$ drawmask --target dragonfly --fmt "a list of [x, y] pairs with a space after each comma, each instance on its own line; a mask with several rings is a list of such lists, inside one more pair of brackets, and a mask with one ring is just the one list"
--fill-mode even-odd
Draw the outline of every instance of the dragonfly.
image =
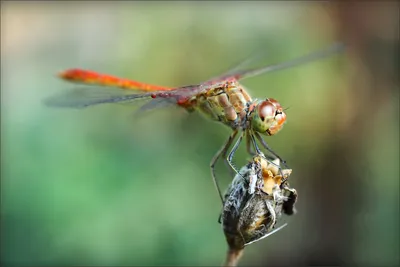
[[[285, 161], [269, 147], [263, 136], [273, 136], [281, 130], [286, 121], [286, 115], [285, 111], [279, 102], [272, 98], [257, 99], [251, 97], [247, 89], [238, 82], [243, 79], [300, 65], [330, 56], [344, 50], [344, 43], [334, 43], [323, 49], [309, 53], [294, 59], [275, 64], [241, 70], [236, 67], [221, 75], [198, 84], [176, 87], [169, 87], [150, 84], [83, 69], [69, 69], [58, 73], [59, 77], [68, 82], [93, 86], [76, 87], [60, 95], [51, 96], [44, 101], [47, 106], [69, 108], [85, 108], [100, 104], [127, 103], [138, 100], [148, 100], [139, 110], [147, 110], [173, 104], [185, 109], [189, 112], [197, 111], [204, 114], [208, 117], [231, 128], [232, 132], [222, 146], [213, 157], [210, 163], [210, 169], [214, 185], [223, 204], [223, 197], [215, 173], [216, 162], [222, 157], [229, 168], [238, 174], [239, 173], [232, 161], [235, 154], [243, 139], [246, 138], [246, 147], [249, 154], [253, 155], [262, 153], [256, 139], [260, 142], [263, 148], [267, 150], [285, 166], [287, 166]], [[108, 89], [111, 93], [101, 94], [100, 87]]]

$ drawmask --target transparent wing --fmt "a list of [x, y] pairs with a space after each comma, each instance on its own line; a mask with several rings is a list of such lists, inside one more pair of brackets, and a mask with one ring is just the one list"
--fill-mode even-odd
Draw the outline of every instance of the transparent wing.
[[[336, 53], [343, 51], [345, 47], [343, 43], [335, 43], [327, 48], [286, 62], [265, 66], [258, 68], [243, 70], [237, 70], [242, 66], [255, 59], [256, 54], [224, 74], [216, 78], [210, 79], [200, 85], [193, 85], [172, 89], [156, 91], [145, 93], [133, 93], [129, 90], [103, 87], [89, 87], [76, 88], [51, 97], [44, 100], [45, 105], [53, 107], [76, 108], [83, 108], [99, 104], [112, 103], [128, 103], [138, 99], [142, 99], [157, 98], [145, 105], [142, 110], [148, 110], [160, 106], [169, 105], [174, 101], [179, 104], [198, 94], [223, 85], [224, 81], [231, 79], [236, 79], [238, 80], [266, 73], [296, 66], [324, 58]], [[142, 91], [146, 91], [144, 88]]]
[[293, 67], [312, 62], [317, 60], [322, 59], [337, 53], [344, 51], [345, 47], [344, 43], [334, 43], [328, 47], [319, 51], [315, 51], [300, 57], [284, 62], [276, 64], [269, 65], [251, 69], [243, 70], [238, 70], [238, 68], [247, 63], [254, 60], [258, 54], [255, 54], [254, 56], [243, 62], [236, 67], [229, 71], [225, 74], [213, 79], [214, 83], [215, 82], [221, 81], [229, 79], [234, 79], [239, 80], [263, 74], [271, 72], [285, 69]]
[[178, 104], [179, 101], [183, 102], [207, 87], [195, 85], [197, 86], [187, 86], [174, 89], [167, 92], [165, 91], [159, 91], [148, 93], [132, 93], [132, 91], [120, 89], [94, 86], [79, 87], [70, 89], [63, 92], [47, 98], [43, 101], [46, 106], [62, 108], [85, 108], [94, 105], [112, 103], [121, 103], [128, 104], [140, 99], [142, 100], [155, 98], [154, 99], [142, 107], [142, 110], [148, 110], [157, 107], [172, 104], [170, 103]]
[[138, 114], [157, 108], [163, 108], [171, 106], [176, 106], [176, 100], [173, 98], [155, 98], [157, 99], [152, 99], [140, 107], [137, 111]]
[[240, 73], [242, 71], [246, 69], [249, 69], [252, 64], [253, 63], [257, 61], [264, 56], [262, 52], [258, 51], [259, 52], [253, 52], [247, 57], [243, 60], [240, 62], [235, 64], [225, 72], [224, 73], [207, 80], [208, 82], [225, 80], [226, 78], [234, 76], [236, 73]]
[[128, 103], [133, 101], [137, 99], [145, 99], [151, 97], [151, 93], [135, 94], [126, 90], [113, 89], [101, 87], [92, 87], [88, 86], [86, 87], [81, 87], [73, 88], [50, 97], [44, 99], [43, 103], [47, 106], [51, 107], [66, 108], [83, 108], [99, 104], [112, 103]]

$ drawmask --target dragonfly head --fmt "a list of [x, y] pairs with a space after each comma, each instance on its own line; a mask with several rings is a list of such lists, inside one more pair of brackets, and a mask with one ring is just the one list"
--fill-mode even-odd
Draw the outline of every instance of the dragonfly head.
[[286, 115], [282, 107], [276, 100], [271, 98], [267, 98], [266, 100], [260, 101], [256, 104], [253, 111], [251, 115], [251, 125], [253, 130], [262, 134], [271, 135], [269, 136], [276, 134], [283, 126], [286, 120]]

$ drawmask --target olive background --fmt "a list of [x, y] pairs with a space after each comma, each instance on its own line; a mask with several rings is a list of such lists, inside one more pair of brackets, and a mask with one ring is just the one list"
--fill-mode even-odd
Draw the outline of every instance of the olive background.
[[[80, 110], [50, 108], [43, 105], [43, 99], [76, 86], [57, 79], [57, 72], [70, 68], [83, 68], [160, 85], [173, 86], [196, 84], [225, 72], [246, 58], [257, 55], [251, 65], [257, 66], [285, 61], [341, 41], [348, 45], [345, 53], [304, 65], [243, 80], [253, 97], [278, 99], [287, 110], [287, 124], [276, 136], [266, 138], [269, 145], [286, 160], [293, 171], [289, 184], [299, 192], [298, 215], [282, 218], [290, 224], [281, 231], [246, 248], [240, 266], [284, 266], [315, 265], [346, 266], [396, 266], [399, 262], [399, 123], [398, 4], [313, 2], [96, 2], [1, 2], [1, 266], [218, 266], [223, 262], [227, 248], [221, 225], [216, 222], [222, 207], [210, 176], [209, 162], [231, 132], [229, 128], [209, 120], [198, 114], [171, 107], [162, 108], [136, 116], [135, 110], [141, 105], [102, 105]], [[225, 189], [232, 178], [221, 161], [216, 169], [221, 186]], [[249, 158], [242, 144], [235, 158], [235, 164], [240, 168]]]

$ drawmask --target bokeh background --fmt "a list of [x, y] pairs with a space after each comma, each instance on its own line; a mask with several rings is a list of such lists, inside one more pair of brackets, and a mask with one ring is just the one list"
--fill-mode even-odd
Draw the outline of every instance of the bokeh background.
[[[285, 220], [290, 224], [277, 234], [246, 248], [240, 266], [295, 266], [299, 265], [372, 266], [397, 266], [399, 262], [399, 122], [398, 5], [394, 3], [339, 4], [319, 2], [66, 2], [1, 2], [1, 266], [84, 266], [123, 266], [154, 265], [218, 266], [223, 262], [227, 248], [221, 227], [217, 222], [221, 206], [210, 176], [209, 161], [229, 135], [230, 130], [197, 114], [189, 114], [177, 108], [160, 109], [137, 118], [133, 116], [136, 106], [106, 105], [81, 110], [48, 108], [41, 103], [43, 99], [74, 86], [57, 79], [56, 73], [67, 68], [78, 67], [168, 86], [194, 84], [223, 73], [255, 52], [261, 55], [263, 65], [287, 60], [327, 46], [337, 40], [349, 44], [345, 53], [298, 67], [244, 80], [244, 84], [255, 97], [274, 97], [287, 108], [288, 121], [281, 133], [267, 139], [271, 147], [287, 160], [292, 170], [291, 185], [299, 191], [298, 214]], [[217, 169], [221, 185], [225, 188], [231, 178], [221, 161]], [[235, 160], [236, 165], [243, 166], [248, 158], [242, 146]]]

